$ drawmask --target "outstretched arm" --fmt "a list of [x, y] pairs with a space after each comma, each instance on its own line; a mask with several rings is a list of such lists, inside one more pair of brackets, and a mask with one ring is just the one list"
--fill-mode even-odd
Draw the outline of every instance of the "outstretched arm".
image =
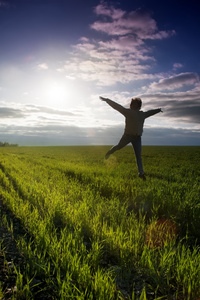
[[150, 110], [146, 112], [145, 113], [145, 118], [147, 118], [156, 114], [160, 112], [164, 113], [163, 112], [161, 108], [157, 108], [159, 109]]
[[106, 102], [106, 101], [109, 99], [101, 96], [100, 96], [99, 95], [99, 99]]
[[115, 102], [114, 101], [107, 98], [105, 98], [101, 96], [100, 97], [99, 96], [100, 100], [104, 101], [108, 104], [114, 109], [118, 111], [124, 115], [126, 110], [126, 108], [125, 108], [119, 104]]

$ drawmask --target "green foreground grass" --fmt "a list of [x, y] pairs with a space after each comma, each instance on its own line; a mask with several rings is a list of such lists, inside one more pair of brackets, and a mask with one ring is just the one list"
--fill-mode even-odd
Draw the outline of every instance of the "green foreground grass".
[[[18, 247], [27, 263], [25, 270], [16, 269], [16, 290], [13, 299], [39, 299], [40, 293], [45, 290], [50, 299], [180, 299], [196, 300], [200, 298], [200, 250], [200, 147], [143, 147], [143, 162], [147, 177], [146, 182], [137, 177], [135, 159], [131, 147], [127, 147], [104, 161], [104, 155], [109, 147], [93, 146], [83, 147], [28, 147], [4, 148], [0, 149], [0, 196], [4, 203], [21, 222], [29, 237], [23, 235], [17, 239]], [[30, 283], [37, 279], [38, 285], [33, 287]], [[8, 226], [12, 232], [12, 223]], [[161, 220], [158, 226], [157, 220]]]

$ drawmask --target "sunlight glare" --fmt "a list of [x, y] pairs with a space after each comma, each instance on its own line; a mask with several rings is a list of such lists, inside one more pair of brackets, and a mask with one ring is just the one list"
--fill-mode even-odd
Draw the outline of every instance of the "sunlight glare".
[[46, 95], [48, 99], [52, 102], [63, 101], [65, 100], [68, 93], [67, 94], [67, 90], [65, 86], [60, 84], [55, 83], [50, 85], [47, 88]]
[[49, 80], [51, 81], [46, 82], [43, 88], [43, 100], [45, 103], [45, 105], [56, 107], [61, 107], [63, 108], [69, 105], [69, 103], [71, 103], [72, 94], [73, 94], [72, 88], [69, 83], [61, 81], [53, 81]]

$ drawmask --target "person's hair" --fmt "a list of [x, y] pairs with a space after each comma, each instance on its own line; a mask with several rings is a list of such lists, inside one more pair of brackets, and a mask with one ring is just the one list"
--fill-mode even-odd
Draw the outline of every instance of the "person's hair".
[[134, 107], [138, 107], [140, 109], [142, 105], [142, 100], [139, 98], [136, 97], [131, 99], [130, 108]]

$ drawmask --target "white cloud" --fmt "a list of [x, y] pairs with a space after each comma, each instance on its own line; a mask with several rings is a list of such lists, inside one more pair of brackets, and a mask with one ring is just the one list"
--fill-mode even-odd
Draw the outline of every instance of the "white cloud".
[[107, 4], [105, 2], [100, 4], [95, 8], [95, 12], [97, 15], [101, 15], [111, 17], [113, 19], [118, 19], [122, 17], [126, 13], [120, 9], [116, 9], [112, 6], [107, 6]]
[[37, 65], [37, 69], [40, 70], [47, 70], [49, 68], [47, 64], [48, 63], [41, 63]]
[[183, 64], [179, 63], [174, 63], [173, 66], [173, 70], [176, 70], [183, 67]]
[[95, 8], [95, 12], [100, 19], [89, 26], [94, 30], [105, 34], [101, 36], [101, 41], [97, 38], [90, 39], [87, 37], [82, 37], [79, 43], [74, 45], [72, 54], [69, 60], [65, 62], [64, 70], [68, 72], [68, 76], [80, 78], [87, 81], [96, 81], [98, 86], [107, 86], [116, 84], [117, 82], [124, 83], [129, 83], [133, 81], [144, 79], [156, 79], [161, 78], [161, 74], [149, 74], [152, 67], [152, 62], [155, 63], [155, 58], [152, 54], [152, 48], [146, 44], [148, 40], [163, 39], [169, 37], [175, 33], [174, 31], [160, 31], [157, 26], [156, 22], [149, 13], [143, 13], [138, 10], [129, 12], [117, 9], [113, 6], [109, 6], [106, 2], [103, 2]]
[[139, 10], [129, 12], [123, 11], [120, 9], [116, 9], [112, 6], [108, 6], [106, 2], [97, 6], [95, 10], [96, 14], [102, 16], [102, 20], [94, 22], [91, 26], [91, 28], [98, 31], [101, 31], [109, 35], [133, 35], [140, 39], [161, 39], [169, 37], [175, 34], [175, 30], [169, 31], [160, 31], [158, 30], [156, 22], [151, 16], [148, 12], [143, 12]]
[[66, 79], [71, 80], [75, 80], [75, 77], [73, 76], [66, 75], [66, 77], [65, 75]]

